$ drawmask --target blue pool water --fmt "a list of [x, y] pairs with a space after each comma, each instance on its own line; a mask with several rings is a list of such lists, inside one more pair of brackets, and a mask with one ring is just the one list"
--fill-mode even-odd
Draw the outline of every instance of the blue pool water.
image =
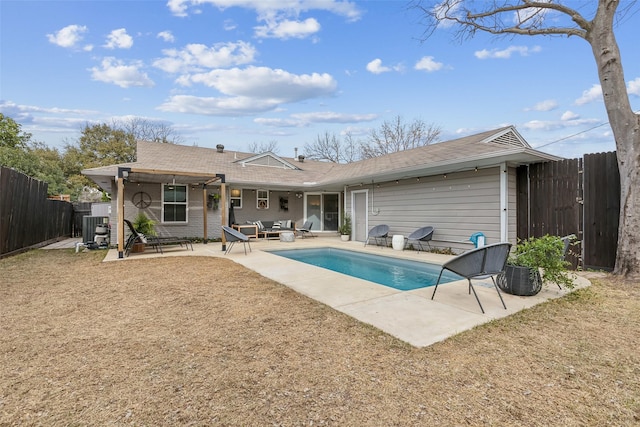
[[[368, 254], [333, 248], [315, 248], [311, 249], [277, 250], [269, 252], [277, 255], [359, 278], [400, 290], [411, 290], [435, 285], [442, 266], [432, 264], [377, 255]], [[446, 270], [439, 283], [444, 283], [461, 279], [461, 277]]]

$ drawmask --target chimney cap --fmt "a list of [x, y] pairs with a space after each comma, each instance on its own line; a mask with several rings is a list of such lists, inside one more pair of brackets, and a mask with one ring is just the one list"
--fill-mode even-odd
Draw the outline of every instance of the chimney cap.
[[221, 153], [224, 152], [224, 145], [222, 144], [217, 144], [216, 146], [217, 152]]

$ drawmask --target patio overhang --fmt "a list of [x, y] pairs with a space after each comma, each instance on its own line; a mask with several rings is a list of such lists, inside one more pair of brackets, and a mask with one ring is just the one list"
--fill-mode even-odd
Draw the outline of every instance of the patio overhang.
[[[226, 206], [225, 175], [204, 173], [128, 167], [118, 167], [116, 178], [117, 195], [117, 219], [118, 241], [118, 258], [123, 258], [125, 246], [124, 237], [124, 220], [125, 216], [124, 205], [124, 191], [126, 183], [165, 183], [169, 182], [179, 184], [197, 187], [201, 187], [203, 191], [203, 212], [206, 212], [206, 198], [207, 186], [214, 183], [219, 183], [221, 188], [221, 202], [222, 206]], [[207, 215], [203, 216], [203, 242], [207, 243]], [[221, 213], [221, 219], [222, 225], [226, 224], [226, 213], [224, 208]], [[226, 250], [226, 243], [223, 234], [222, 241], [222, 250]]]

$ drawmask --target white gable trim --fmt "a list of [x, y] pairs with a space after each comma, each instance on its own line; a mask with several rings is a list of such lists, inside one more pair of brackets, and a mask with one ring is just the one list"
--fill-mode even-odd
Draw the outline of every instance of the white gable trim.
[[[256, 155], [240, 160], [239, 160], [234, 163], [240, 163], [244, 166], [254, 166], [271, 167], [287, 169], [297, 170], [301, 169], [296, 166], [271, 152], [268, 152]], [[263, 161], [266, 159], [269, 163], [269, 164], [260, 163], [261, 159]], [[275, 164], [271, 164], [272, 160]]]
[[514, 127], [510, 126], [497, 133], [492, 135], [484, 140], [480, 141], [483, 143], [492, 143], [507, 146], [522, 147], [531, 148], [531, 147], [522, 136], [518, 133]]

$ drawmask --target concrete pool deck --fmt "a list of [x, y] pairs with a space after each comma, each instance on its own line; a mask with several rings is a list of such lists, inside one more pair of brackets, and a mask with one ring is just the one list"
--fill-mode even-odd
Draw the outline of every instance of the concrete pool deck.
[[[502, 293], [507, 309], [504, 309], [490, 279], [483, 281], [474, 281], [474, 287], [485, 310], [483, 315], [473, 295], [468, 293], [468, 284], [466, 280], [449, 283], [439, 286], [435, 299], [431, 301], [432, 287], [406, 291], [402, 291], [275, 255], [269, 250], [323, 247], [334, 247], [368, 253], [432, 263], [441, 264], [452, 257], [425, 252], [402, 251], [372, 246], [364, 247], [363, 242], [342, 242], [339, 237], [332, 236], [301, 239], [297, 237], [294, 242], [281, 242], [277, 240], [251, 240], [252, 252], [245, 255], [241, 244], [236, 244], [231, 253], [225, 256], [220, 243], [194, 244], [193, 251], [178, 247], [167, 247], [162, 255], [151, 250], [119, 260], [116, 249], [109, 249], [104, 261], [120, 261], [167, 256], [210, 256], [227, 258], [279, 283], [385, 332], [416, 347], [425, 347], [461, 332], [495, 319], [505, 317], [548, 300], [565, 296], [569, 292], [554, 286], [545, 286], [537, 296], [523, 297]], [[577, 288], [590, 286], [589, 277], [593, 277], [593, 273], [577, 275]]]

